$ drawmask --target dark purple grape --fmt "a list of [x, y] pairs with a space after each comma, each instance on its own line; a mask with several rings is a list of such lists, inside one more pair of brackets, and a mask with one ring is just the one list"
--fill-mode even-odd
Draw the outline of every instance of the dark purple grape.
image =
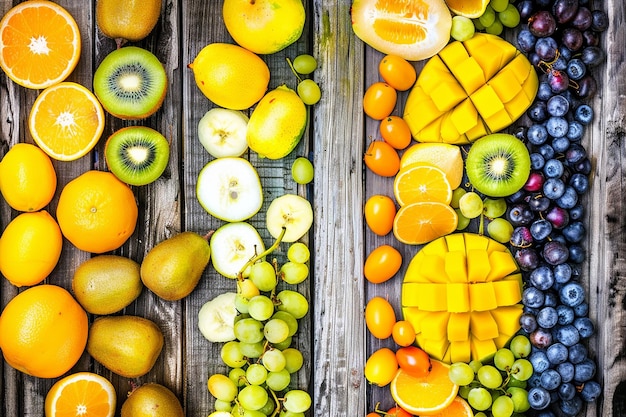
[[515, 253], [514, 257], [516, 261], [520, 268], [524, 271], [531, 271], [538, 266], [540, 261], [539, 256], [534, 248], [529, 247], [520, 249]]
[[[551, 332], [541, 328], [538, 328], [536, 331], [530, 334], [529, 339], [532, 345], [540, 349], [544, 349], [551, 345], [553, 341], [553, 337]], [[537, 371], [537, 369], [534, 370]], [[533, 365], [534, 367], [534, 362]]]
[[555, 32], [556, 28], [556, 22], [554, 16], [550, 12], [545, 10], [542, 10], [535, 13], [529, 18], [528, 23], [528, 28], [534, 36], [540, 38], [550, 36]]
[[533, 238], [527, 226], [517, 226], [513, 231], [510, 239], [510, 243], [513, 247], [520, 248], [526, 248], [531, 246], [533, 242]]
[[569, 222], [569, 215], [567, 210], [557, 206], [553, 206], [545, 215], [545, 219], [550, 222], [555, 229], [561, 229], [566, 226]]
[[584, 44], [587, 46], [598, 46], [600, 42], [600, 38], [599, 33], [594, 31], [590, 29], [583, 31]]
[[575, 52], [581, 49], [584, 43], [584, 39], [583, 35], [581, 31], [573, 27], [569, 27], [562, 30], [561, 40], [564, 46], [571, 50]]
[[551, 265], [558, 265], [566, 262], [569, 256], [569, 251], [566, 245], [556, 240], [552, 240], [544, 244], [542, 251], [542, 255], [545, 261]]
[[[536, 192], [542, 189], [545, 179], [541, 172], [534, 171], [529, 174], [529, 176], [523, 188], [525, 190], [531, 192]], [[544, 157], [545, 159], [545, 154]]]
[[520, 317], [519, 321], [522, 329], [523, 330], [529, 334], [536, 330], [538, 326], [537, 323], [536, 319], [534, 314], [528, 313], [523, 313]]
[[608, 15], [602, 10], [592, 10], [592, 16], [591, 29], [597, 32], [602, 32], [607, 30], [609, 26], [609, 22]]
[[604, 61], [605, 57], [605, 53], [600, 47], [596, 46], [586, 46], [582, 51], [580, 59], [584, 62], [587, 67], [594, 67], [598, 65]]
[[596, 94], [597, 90], [597, 84], [595, 79], [592, 75], [588, 74], [581, 79], [577, 81], [577, 86], [575, 90], [579, 98], [587, 99], [592, 97]]
[[520, 50], [526, 53], [530, 52], [534, 50], [536, 41], [536, 37], [527, 29], [522, 29], [519, 33], [517, 39], [518, 46]]
[[548, 63], [554, 61], [556, 57], [558, 45], [555, 39], [549, 36], [537, 39], [535, 46], [535, 52], [544, 62]]
[[548, 74], [548, 82], [553, 92], [557, 94], [565, 91], [568, 89], [570, 80], [566, 72], [562, 71], [552, 70]]
[[552, 8], [552, 12], [558, 24], [562, 24], [567, 23], [573, 20], [577, 13], [579, 5], [577, 0], [555, 0]]
[[565, 153], [565, 160], [568, 165], [573, 166], [587, 157], [587, 153], [585, 148], [579, 144], [572, 144], [569, 149]]
[[589, 8], [580, 5], [576, 14], [570, 23], [571, 26], [581, 31], [585, 31], [591, 26], [592, 20], [592, 14]]
[[550, 199], [540, 194], [538, 194], [529, 199], [528, 203], [529, 207], [532, 211], [538, 212], [542, 212], [548, 209], [551, 203]]
[[521, 21], [526, 20], [533, 14], [535, 10], [533, 1], [531, 0], [525, 0], [518, 3], [517, 4], [517, 8], [520, 15]]
[[552, 224], [548, 221], [544, 219], [538, 219], [531, 224], [529, 228], [531, 234], [535, 242], [536, 241], [542, 241], [546, 239], [550, 235], [552, 231]]
[[584, 158], [584, 159], [574, 165], [573, 167], [576, 172], [579, 172], [584, 174], [587, 175], [591, 172], [591, 168], [592, 168], [590, 160], [588, 158]]

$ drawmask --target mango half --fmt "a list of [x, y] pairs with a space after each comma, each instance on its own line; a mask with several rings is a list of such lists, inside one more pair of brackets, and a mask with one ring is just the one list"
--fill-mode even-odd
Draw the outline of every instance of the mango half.
[[500, 37], [484, 33], [477, 33], [470, 39], [463, 42], [455, 41], [450, 43], [426, 63], [407, 98], [403, 116], [410, 128], [413, 137], [419, 142], [442, 142], [461, 145], [470, 143], [483, 136], [500, 131], [515, 122], [531, 105], [536, 95], [538, 87], [538, 78], [536, 70], [524, 55], [514, 46]]
[[499, 348], [504, 347], [520, 328], [519, 319], [523, 311], [522, 301], [522, 277], [517, 264], [509, 250], [503, 245], [485, 236], [471, 233], [454, 233], [435, 240], [423, 247], [411, 260], [402, 284], [402, 311], [405, 319], [412, 323], [416, 333], [417, 344], [433, 358], [449, 363], [474, 360], [484, 360], [492, 356]]

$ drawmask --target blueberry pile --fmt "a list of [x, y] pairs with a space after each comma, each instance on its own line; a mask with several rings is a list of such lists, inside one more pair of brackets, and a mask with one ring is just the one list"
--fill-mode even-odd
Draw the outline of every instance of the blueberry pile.
[[535, 371], [528, 382], [528, 400], [531, 406], [530, 415], [544, 417], [575, 416], [581, 412], [585, 403], [595, 400], [601, 393], [601, 386], [596, 380], [596, 363], [589, 355], [585, 341], [595, 333], [594, 323], [589, 319], [585, 288], [581, 283], [581, 263], [585, 261], [586, 252], [582, 242], [586, 232], [583, 220], [584, 209], [581, 200], [589, 188], [590, 160], [581, 141], [586, 126], [592, 122], [595, 113], [586, 101], [596, 93], [597, 85], [592, 73], [594, 68], [605, 60], [605, 52], [599, 47], [600, 35], [609, 25], [605, 11], [593, 9], [587, 0], [525, 0], [517, 3], [523, 25], [518, 32], [517, 44], [537, 69], [540, 82], [536, 99], [527, 112], [529, 124], [518, 129], [516, 135], [526, 143], [531, 154], [531, 174], [523, 189], [508, 198], [507, 220], [515, 227], [509, 244], [526, 280], [523, 295], [524, 312], [519, 322], [533, 344], [529, 358]]

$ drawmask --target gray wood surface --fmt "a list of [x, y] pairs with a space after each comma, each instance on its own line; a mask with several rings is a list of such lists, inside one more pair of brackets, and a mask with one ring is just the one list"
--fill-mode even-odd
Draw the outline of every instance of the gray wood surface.
[[[306, 137], [290, 157], [281, 161], [259, 160], [252, 152], [249, 156], [263, 178], [266, 206], [274, 195], [293, 191], [309, 197], [314, 205], [315, 223], [308, 237], [313, 252], [312, 278], [299, 288], [310, 298], [311, 311], [302, 321], [297, 344], [306, 354], [306, 366], [298, 375], [298, 385], [311, 391], [314, 401], [311, 416], [362, 416], [378, 402], [386, 409], [393, 405], [387, 390], [368, 385], [362, 374], [367, 354], [388, 342], [375, 341], [365, 330], [363, 312], [366, 301], [380, 293], [399, 304], [400, 275], [380, 286], [366, 285], [361, 273], [364, 257], [372, 249], [386, 242], [402, 250], [407, 261], [419, 248], [399, 245], [393, 238], [372, 236], [363, 224], [362, 210], [365, 199], [375, 193], [390, 193], [391, 181], [372, 176], [361, 161], [366, 142], [377, 135], [377, 124], [363, 116], [361, 101], [365, 87], [378, 80], [377, 65], [382, 55], [361, 43], [351, 31], [350, 0], [329, 1], [307, 0], [307, 25], [301, 41], [274, 55], [264, 57], [271, 68], [270, 88], [283, 83], [295, 88], [295, 80], [284, 60], [306, 51], [317, 57], [320, 66], [312, 76], [321, 86], [323, 99], [310, 110], [310, 122]], [[588, 262], [584, 264], [583, 278], [588, 286], [592, 317], [597, 323], [598, 335], [591, 340], [590, 349], [599, 363], [599, 378], [604, 386], [604, 397], [587, 409], [585, 416], [626, 416], [626, 332], [625, 327], [626, 285], [624, 191], [625, 118], [626, 74], [624, 59], [626, 6], [622, 0], [594, 2], [609, 13], [612, 28], [602, 38], [608, 61], [597, 71], [599, 91], [593, 102], [597, 117], [583, 139], [593, 160], [592, 186], [586, 202]], [[108, 116], [104, 136], [130, 123], [153, 126], [171, 140], [173, 153], [166, 173], [155, 184], [133, 188], [140, 207], [140, 219], [134, 236], [117, 253], [140, 261], [154, 244], [182, 230], [206, 232], [222, 224], [206, 214], [195, 198], [195, 179], [209, 157], [197, 140], [197, 122], [212, 105], [197, 89], [188, 65], [205, 44], [220, 41], [231, 42], [220, 16], [222, 0], [163, 0], [162, 16], [151, 36], [136, 44], [154, 52], [165, 63], [170, 87], [162, 110], [142, 122], [125, 122]], [[123, 312], [145, 316], [157, 322], [165, 336], [165, 348], [153, 370], [133, 383], [160, 382], [171, 388], [183, 402], [188, 416], [206, 416], [212, 409], [212, 399], [205, 386], [209, 374], [226, 370], [219, 357], [219, 347], [204, 340], [197, 329], [197, 313], [202, 303], [222, 292], [234, 289], [234, 282], [220, 276], [209, 266], [195, 292], [180, 302], [165, 302], [145, 289], [140, 298]], [[0, 361], [0, 416], [42, 416], [45, 393], [56, 380], [27, 377]], [[19, 87], [0, 72], [0, 158], [17, 142], [32, 142], [26, 124], [28, 112], [38, 92]], [[93, 69], [116, 44], [98, 32], [94, 19], [95, 1], [59, 0], [77, 19], [83, 39], [81, 62], [70, 78], [90, 88]], [[72, 162], [54, 162], [60, 184], [49, 210], [54, 211], [62, 185], [89, 168], [106, 169], [102, 161], [103, 140], [91, 155]], [[74, 269], [90, 256], [65, 242], [61, 261], [47, 281], [69, 288]], [[289, 164], [298, 155], [309, 155], [317, 168], [314, 185], [295, 187], [290, 179]], [[104, 369], [85, 354], [73, 370], [93, 370], [113, 380], [121, 404], [132, 382]], [[0, 308], [19, 291], [2, 278], [0, 282]], [[3, 228], [16, 214], [1, 200], [0, 223]], [[268, 243], [262, 211], [250, 221], [259, 228]], [[19, 1], [0, 0], [0, 16]], [[275, 254], [284, 258], [285, 244]]]

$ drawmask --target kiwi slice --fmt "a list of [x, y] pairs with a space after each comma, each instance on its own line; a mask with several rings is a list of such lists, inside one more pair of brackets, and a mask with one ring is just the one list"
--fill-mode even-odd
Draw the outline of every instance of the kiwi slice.
[[166, 138], [154, 129], [143, 126], [130, 126], [118, 130], [108, 138], [105, 147], [105, 160], [110, 171], [119, 179], [127, 184], [140, 186], [148, 184], [159, 178], [166, 168], [169, 161], [169, 144]]
[[167, 88], [167, 76], [163, 65], [155, 55], [143, 48], [132, 46], [127, 46], [115, 50], [107, 55], [95, 71], [93, 81], [94, 93], [107, 111], [114, 116], [122, 119], [133, 120], [146, 118], [158, 110], [164, 100]]
[[478, 191], [487, 196], [494, 197], [503, 197], [511, 195], [523, 187], [529, 177], [531, 164], [528, 150], [525, 144], [514, 136], [506, 133], [498, 133], [485, 136], [479, 139], [472, 144], [466, 158], [466, 172], [471, 185]]

